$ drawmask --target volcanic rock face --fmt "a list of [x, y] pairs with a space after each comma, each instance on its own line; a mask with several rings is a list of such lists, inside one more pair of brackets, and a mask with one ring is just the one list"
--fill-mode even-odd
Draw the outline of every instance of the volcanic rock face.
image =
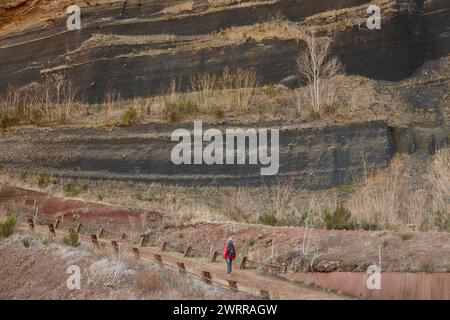
[[47, 170], [57, 175], [69, 177], [96, 179], [115, 179], [150, 183], [154, 182], [184, 184], [243, 185], [270, 184], [285, 178], [295, 178], [296, 183], [305, 188], [326, 188], [350, 182], [354, 179], [360, 177], [364, 169], [369, 170], [385, 167], [395, 151], [390, 132], [386, 124], [381, 121], [367, 124], [331, 127], [317, 129], [292, 127], [280, 129], [280, 168], [277, 176], [260, 176], [260, 165], [190, 165], [186, 164], [176, 165], [171, 161], [171, 151], [177, 143], [170, 140], [170, 134], [176, 127], [164, 125], [121, 127], [112, 130], [98, 129], [23, 129], [6, 135], [0, 142], [0, 161], [9, 167], [24, 168], [31, 170]]
[[[347, 73], [385, 80], [398, 80], [406, 77], [427, 60], [434, 59], [447, 55], [450, 50], [450, 17], [449, 3], [445, 0], [421, 1], [390, 1], [382, 14], [382, 30], [368, 30], [365, 24], [366, 10], [370, 0], [313, 1], [287, 1], [272, 1], [239, 2], [223, 7], [213, 7], [209, 1], [173, 1], [171, 5], [164, 1], [101, 1], [95, 5], [82, 3], [82, 30], [66, 31], [64, 16], [66, 1], [54, 1], [53, 16], [47, 14], [45, 21], [46, 27], [35, 27], [23, 31], [0, 28], [0, 62], [0, 93], [4, 93], [9, 86], [21, 87], [33, 81], [41, 81], [44, 75], [62, 72], [75, 83], [83, 100], [91, 102], [103, 101], [107, 89], [115, 89], [125, 98], [158, 93], [168, 86], [172, 78], [181, 80], [181, 89], [186, 88], [190, 75], [206, 72], [218, 73], [226, 66], [256, 69], [260, 83], [275, 83], [295, 73], [295, 57], [304, 46], [302, 41], [272, 37], [258, 42], [249, 34], [247, 40], [211, 46], [201, 46], [202, 39], [214, 37], [215, 33], [228, 28], [252, 25], [275, 18], [297, 22], [307, 21], [312, 15], [317, 15], [317, 23], [325, 30], [330, 26], [335, 37], [334, 52], [345, 62]], [[10, 26], [18, 14], [24, 20], [39, 8], [39, 2], [9, 1], [4, 20]], [[86, 41], [97, 34], [126, 37], [124, 41], [86, 45]], [[157, 36], [165, 35], [167, 40], [159, 41], [150, 40], [138, 43], [132, 41], [134, 36]], [[342, 20], [333, 18], [333, 11], [337, 14], [346, 8], [350, 8], [345, 14], [347, 20], [356, 20], [341, 26]], [[355, 17], [350, 16], [352, 11], [358, 12]]]

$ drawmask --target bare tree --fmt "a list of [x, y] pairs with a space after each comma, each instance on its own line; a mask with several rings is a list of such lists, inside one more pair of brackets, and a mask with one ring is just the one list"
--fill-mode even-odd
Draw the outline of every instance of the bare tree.
[[337, 58], [331, 55], [330, 48], [332, 40], [327, 37], [317, 38], [312, 30], [306, 33], [306, 49], [300, 53], [297, 59], [297, 64], [299, 76], [305, 81], [309, 88], [309, 94], [314, 112], [321, 112], [325, 106], [334, 104], [336, 96], [336, 85], [334, 81], [336, 76], [343, 70], [343, 66]]

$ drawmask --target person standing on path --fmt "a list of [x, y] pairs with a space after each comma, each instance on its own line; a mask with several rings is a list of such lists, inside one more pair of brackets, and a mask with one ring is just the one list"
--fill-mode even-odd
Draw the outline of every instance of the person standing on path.
[[224, 259], [226, 260], [227, 264], [227, 270], [228, 276], [229, 278], [232, 274], [232, 265], [233, 261], [236, 257], [236, 248], [235, 246], [232, 238], [228, 238], [227, 242], [224, 249]]

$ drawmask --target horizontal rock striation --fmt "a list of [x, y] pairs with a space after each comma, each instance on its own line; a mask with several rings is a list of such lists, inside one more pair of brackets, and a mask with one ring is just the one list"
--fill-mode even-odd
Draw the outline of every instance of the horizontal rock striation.
[[[170, 141], [170, 134], [177, 127], [166, 125], [151, 125], [127, 127], [119, 127], [109, 130], [100, 128], [58, 129], [22, 129], [7, 133], [0, 141], [0, 162], [8, 167], [34, 171], [45, 170], [64, 177], [95, 179], [113, 179], [149, 183], [153, 182], [178, 184], [249, 185], [271, 184], [286, 178], [294, 178], [297, 185], [310, 189], [321, 189], [348, 183], [360, 177], [365, 169], [370, 170], [386, 167], [395, 151], [389, 128], [384, 122], [367, 123], [342, 126], [333, 126], [322, 128], [301, 128], [296, 126], [280, 128], [280, 166], [278, 174], [274, 176], [260, 176], [260, 165], [174, 165], [171, 160], [171, 151], [177, 142]], [[204, 131], [209, 126], [204, 125]]]
[[[172, 78], [181, 79], [182, 88], [187, 86], [189, 75], [206, 72], [220, 72], [224, 66], [248, 68], [255, 68], [261, 83], [275, 83], [295, 73], [295, 57], [304, 46], [303, 42], [268, 39], [259, 43], [250, 37], [245, 43], [195, 50], [180, 50], [175, 53], [165, 49], [179, 46], [180, 42], [153, 43], [134, 45], [110, 45], [81, 49], [82, 44], [94, 34], [136, 36], [149, 35], [170, 35], [191, 38], [193, 43], [200, 36], [207, 36], [229, 27], [251, 25], [278, 16], [297, 23], [315, 14], [330, 12], [335, 10], [369, 4], [367, 0], [348, 0], [334, 1], [316, 0], [313, 5], [308, 1], [285, 1], [244, 6], [234, 6], [221, 10], [206, 10], [203, 2], [197, 2], [191, 12], [170, 17], [162, 15], [163, 2], [155, 2], [108, 7], [98, 6], [83, 10], [83, 28], [77, 31], [65, 31], [65, 19], [58, 19], [49, 27], [21, 33], [14, 33], [0, 38], [0, 94], [5, 92], [9, 85], [20, 87], [34, 81], [42, 80], [42, 71], [57, 72], [63, 70], [79, 89], [81, 99], [90, 102], [99, 102], [103, 100], [107, 89], [116, 89], [125, 98], [159, 93], [168, 86]], [[368, 30], [364, 24], [344, 27], [336, 30], [334, 51], [345, 63], [347, 72], [381, 80], [399, 80], [408, 76], [426, 61], [447, 55], [450, 50], [450, 7], [446, 0], [420, 1], [399, 1], [394, 12], [382, 12], [382, 30]], [[160, 52], [156, 54], [145, 54], [152, 50]]]

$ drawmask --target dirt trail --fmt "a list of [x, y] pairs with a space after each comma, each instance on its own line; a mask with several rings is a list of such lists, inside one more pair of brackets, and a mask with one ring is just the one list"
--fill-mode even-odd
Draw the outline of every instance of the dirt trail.
[[[261, 290], [266, 290], [269, 294], [271, 299], [296, 299], [305, 300], [328, 299], [347, 299], [344, 296], [325, 292], [310, 288], [281, 279], [266, 275], [258, 274], [251, 271], [243, 270], [236, 270], [236, 267], [230, 280], [236, 281], [239, 290], [245, 293], [257, 296], [261, 295]], [[213, 283], [223, 286], [228, 287], [228, 278], [226, 275], [224, 263], [209, 263], [204, 260], [188, 257], [184, 257], [180, 254], [168, 252], [161, 252], [160, 249], [153, 247], [139, 248], [140, 258], [143, 262], [157, 262], [154, 255], [157, 254], [161, 255], [163, 264], [169, 267], [178, 268], [177, 263], [183, 262], [188, 273], [200, 276], [204, 270], [210, 272]], [[99, 247], [103, 250], [113, 251], [110, 240], [102, 239], [98, 239]], [[124, 243], [119, 243], [119, 247], [121, 251], [132, 257], [131, 246]], [[34, 232], [43, 235], [49, 234], [48, 228], [43, 226], [36, 225]], [[56, 229], [56, 238], [60, 239], [69, 234], [66, 230]], [[90, 237], [80, 234], [80, 241], [90, 242]], [[29, 229], [26, 224], [22, 224], [21, 229], [28, 231]]]

